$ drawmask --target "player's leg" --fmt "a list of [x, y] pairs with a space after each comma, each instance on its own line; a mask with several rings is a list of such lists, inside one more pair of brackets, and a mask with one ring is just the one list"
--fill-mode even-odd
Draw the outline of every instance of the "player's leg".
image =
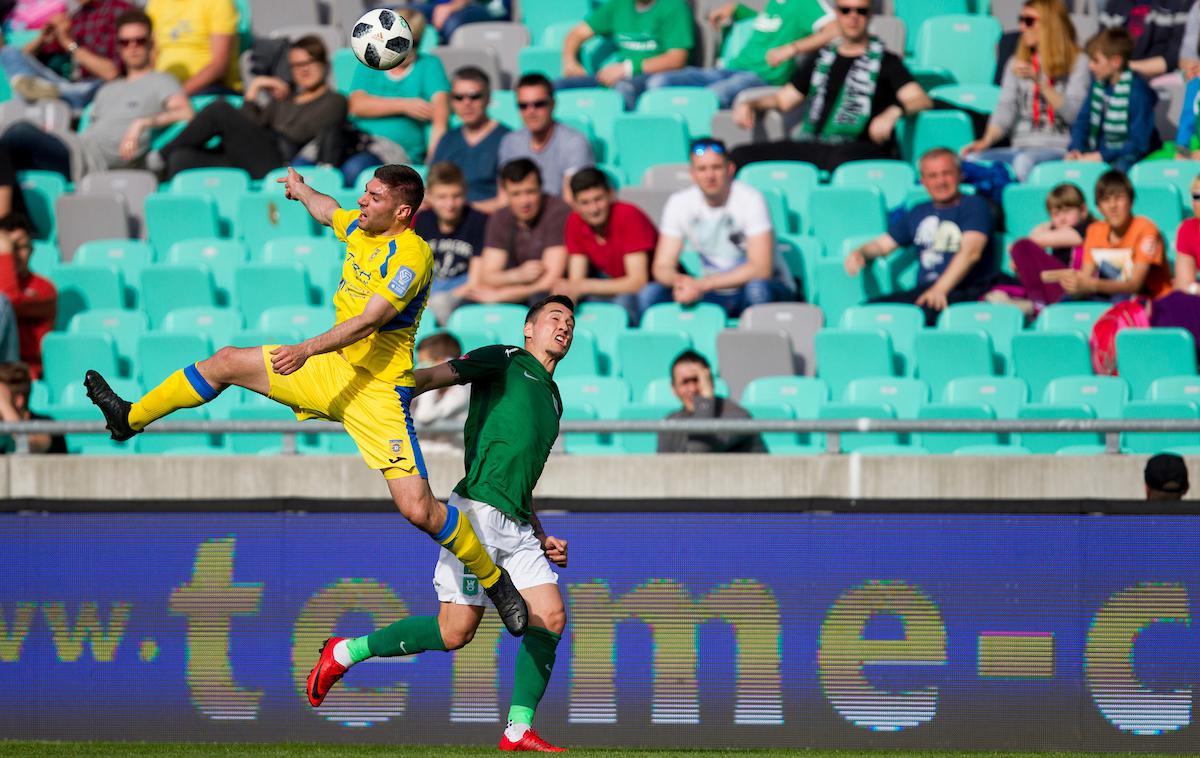
[[113, 438], [119, 441], [130, 438], [154, 421], [176, 410], [198, 406], [213, 400], [228, 386], [237, 385], [266, 395], [269, 388], [262, 348], [243, 348], [225, 347], [209, 358], [176, 371], [136, 402], [130, 403], [119, 397], [98, 372], [88, 371], [84, 381], [88, 396], [102, 411]]
[[530, 623], [518, 649], [514, 669], [514, 682], [507, 726], [499, 746], [501, 750], [522, 751], [557, 752], [561, 750], [545, 742], [532, 728], [532, 721], [537, 707], [546, 691], [556, 659], [556, 650], [566, 623], [565, 607], [557, 584], [549, 583], [523, 589], [522, 593], [530, 610]]

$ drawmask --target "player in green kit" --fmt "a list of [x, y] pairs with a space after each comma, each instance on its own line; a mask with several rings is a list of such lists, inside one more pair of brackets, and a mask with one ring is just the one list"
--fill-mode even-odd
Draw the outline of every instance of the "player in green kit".
[[[507, 751], [562, 752], [539, 737], [531, 727], [534, 712], [547, 687], [565, 620], [565, 608], [551, 564], [567, 566], [567, 542], [544, 533], [532, 505], [532, 493], [558, 434], [563, 405], [552, 374], [571, 346], [574, 327], [574, 303], [565, 296], [549, 296], [529, 310], [524, 327], [525, 348], [500, 345], [479, 348], [458, 359], [415, 372], [415, 394], [465, 382], [472, 385], [470, 409], [464, 430], [466, 475], [456, 486], [448, 502], [471, 523], [490, 557], [506, 570], [528, 605], [529, 621], [516, 658], [512, 704], [500, 749]], [[310, 704], [319, 706], [330, 689], [350, 667], [369, 658], [411, 655], [430, 650], [446, 651], [461, 648], [472, 640], [488, 602], [477, 581], [453, 554], [442, 548], [433, 578], [441, 606], [437, 616], [411, 616], [366, 636], [357, 638], [329, 637], [307, 681]]]

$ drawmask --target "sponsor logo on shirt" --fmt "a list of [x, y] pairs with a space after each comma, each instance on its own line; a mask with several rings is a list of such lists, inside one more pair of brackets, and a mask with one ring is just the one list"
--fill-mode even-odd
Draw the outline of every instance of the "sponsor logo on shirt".
[[388, 284], [388, 289], [398, 297], [404, 297], [415, 278], [415, 272], [410, 268], [406, 266], [401, 266]]

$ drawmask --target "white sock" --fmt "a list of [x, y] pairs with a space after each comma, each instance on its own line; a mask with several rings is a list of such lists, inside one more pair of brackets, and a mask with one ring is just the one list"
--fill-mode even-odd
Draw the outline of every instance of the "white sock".
[[335, 644], [332, 654], [335, 660], [341, 665], [347, 668], [351, 667], [355, 663], [352, 658], [346, 640], [342, 640]]
[[515, 742], [520, 740], [531, 727], [527, 724], [519, 724], [509, 721], [505, 731], [505, 736], [511, 741]]

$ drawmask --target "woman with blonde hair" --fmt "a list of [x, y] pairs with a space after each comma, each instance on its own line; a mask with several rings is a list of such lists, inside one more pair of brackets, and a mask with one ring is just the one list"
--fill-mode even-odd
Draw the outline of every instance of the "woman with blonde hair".
[[[1079, 49], [1067, 8], [1061, 0], [1026, 0], [1019, 16], [1020, 36], [1016, 52], [1005, 65], [999, 100], [982, 137], [964, 146], [961, 152], [964, 157], [1010, 163], [1020, 181], [1024, 181], [1034, 166], [1041, 162], [1063, 159], [1070, 142], [1070, 127], [1088, 97], [1090, 82], [1087, 56]], [[1007, 136], [1011, 147], [993, 147]]]

